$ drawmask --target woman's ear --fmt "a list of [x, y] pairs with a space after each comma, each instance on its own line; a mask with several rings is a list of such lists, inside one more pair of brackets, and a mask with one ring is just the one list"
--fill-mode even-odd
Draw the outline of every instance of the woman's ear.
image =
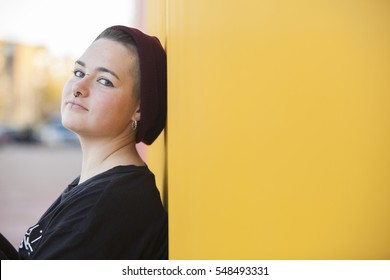
[[136, 121], [140, 121], [141, 117], [141, 114], [140, 105], [139, 103], [133, 115], [132, 119]]

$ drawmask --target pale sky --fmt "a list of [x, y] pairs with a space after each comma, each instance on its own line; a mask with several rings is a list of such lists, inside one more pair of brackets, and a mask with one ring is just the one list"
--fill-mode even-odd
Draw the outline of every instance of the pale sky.
[[139, 28], [137, 17], [137, 8], [139, 0], [105, 0], [107, 1], [95, 0], [0, 0], [0, 40], [5, 40], [15, 42], [20, 42], [37, 45], [44, 45], [54, 54], [65, 54], [79, 57], [82, 53], [97, 36], [97, 35], [107, 27], [118, 24], [131, 26]]

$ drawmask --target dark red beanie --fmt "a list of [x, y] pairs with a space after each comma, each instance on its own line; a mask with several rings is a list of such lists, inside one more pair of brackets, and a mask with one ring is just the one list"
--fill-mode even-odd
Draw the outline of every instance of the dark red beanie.
[[127, 32], [134, 40], [138, 51], [140, 67], [140, 92], [141, 104], [140, 102], [141, 117], [137, 127], [136, 143], [143, 142], [148, 145], [152, 144], [166, 126], [167, 102], [167, 75], [166, 54], [158, 38], [146, 34], [137, 29], [118, 25], [110, 28], [118, 29]]

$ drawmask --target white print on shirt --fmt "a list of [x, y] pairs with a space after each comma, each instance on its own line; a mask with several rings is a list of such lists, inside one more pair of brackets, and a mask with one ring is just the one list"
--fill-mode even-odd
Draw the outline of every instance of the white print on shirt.
[[[23, 248], [28, 251], [29, 256], [32, 251], [33, 253], [33, 243], [34, 243], [40, 239], [41, 239], [43, 231], [41, 230], [40, 229], [38, 233], [37, 231], [39, 227], [39, 224], [38, 224], [34, 226], [30, 228], [29, 228], [27, 232], [23, 238], [19, 246], [19, 248]], [[30, 239], [33, 239], [31, 242]]]

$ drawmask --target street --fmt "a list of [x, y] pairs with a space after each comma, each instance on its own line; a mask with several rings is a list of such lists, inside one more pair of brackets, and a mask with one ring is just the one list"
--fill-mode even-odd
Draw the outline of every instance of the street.
[[49, 147], [38, 144], [7, 144], [0, 147], [0, 232], [17, 248], [27, 229], [35, 224], [43, 213], [75, 177], [79, 176], [81, 165], [81, 151], [79, 146], [71, 145], [55, 147]]

